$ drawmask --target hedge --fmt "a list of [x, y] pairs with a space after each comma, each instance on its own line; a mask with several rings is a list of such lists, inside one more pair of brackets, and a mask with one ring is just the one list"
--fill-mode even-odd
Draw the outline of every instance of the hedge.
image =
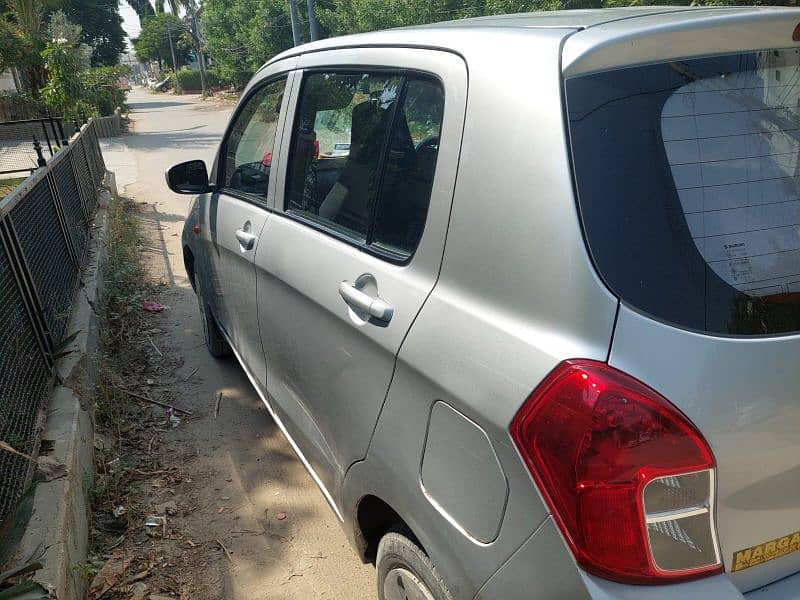
[[[202, 90], [202, 85], [200, 71], [185, 67], [177, 71], [176, 77], [179, 89], [184, 90]], [[231, 83], [223, 79], [219, 74], [216, 69], [207, 69], [207, 77], [209, 86], [213, 88], [226, 87]]]

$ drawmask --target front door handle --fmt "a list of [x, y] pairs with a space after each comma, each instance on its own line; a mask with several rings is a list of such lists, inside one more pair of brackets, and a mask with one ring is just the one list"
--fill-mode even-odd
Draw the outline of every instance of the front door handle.
[[367, 314], [372, 318], [385, 322], [389, 322], [393, 315], [393, 309], [390, 305], [380, 298], [371, 296], [359, 289], [351, 283], [344, 281], [340, 285], [339, 292], [344, 301], [352, 308]]
[[239, 229], [235, 231], [235, 235], [241, 246], [243, 250], [248, 251], [253, 249], [257, 236], [248, 232], [243, 229]]

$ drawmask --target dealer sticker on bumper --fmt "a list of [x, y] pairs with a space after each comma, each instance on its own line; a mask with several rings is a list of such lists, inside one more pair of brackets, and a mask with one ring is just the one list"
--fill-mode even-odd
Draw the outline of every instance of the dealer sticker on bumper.
[[800, 550], [800, 530], [793, 533], [734, 553], [732, 572], [740, 571], [789, 554], [796, 551]]

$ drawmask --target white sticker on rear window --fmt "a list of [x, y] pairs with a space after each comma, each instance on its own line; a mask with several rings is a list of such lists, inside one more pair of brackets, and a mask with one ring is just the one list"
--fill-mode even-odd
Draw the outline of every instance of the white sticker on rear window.
[[[756, 296], [793, 293], [800, 283], [800, 130], [797, 125], [800, 118], [800, 55], [794, 50], [758, 52], [756, 67], [702, 78], [688, 70], [680, 74], [689, 82], [671, 95], [664, 104], [661, 115], [661, 130], [667, 156], [689, 230], [700, 253], [712, 269], [726, 282], [738, 290]], [[673, 62], [674, 69], [683, 68]]]

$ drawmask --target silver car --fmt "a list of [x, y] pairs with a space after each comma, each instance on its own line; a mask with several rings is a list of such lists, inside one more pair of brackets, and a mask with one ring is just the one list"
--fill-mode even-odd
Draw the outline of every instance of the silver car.
[[262, 67], [244, 93], [209, 173], [199, 160], [175, 166], [167, 174], [173, 191], [195, 195], [183, 236], [185, 266], [197, 293], [208, 347], [215, 357], [233, 353], [335, 512], [357, 553], [375, 564], [380, 599], [567, 598], [798, 598], [800, 583], [800, 15], [800, 9], [674, 7], [548, 13], [487, 18], [326, 40], [288, 50]]

